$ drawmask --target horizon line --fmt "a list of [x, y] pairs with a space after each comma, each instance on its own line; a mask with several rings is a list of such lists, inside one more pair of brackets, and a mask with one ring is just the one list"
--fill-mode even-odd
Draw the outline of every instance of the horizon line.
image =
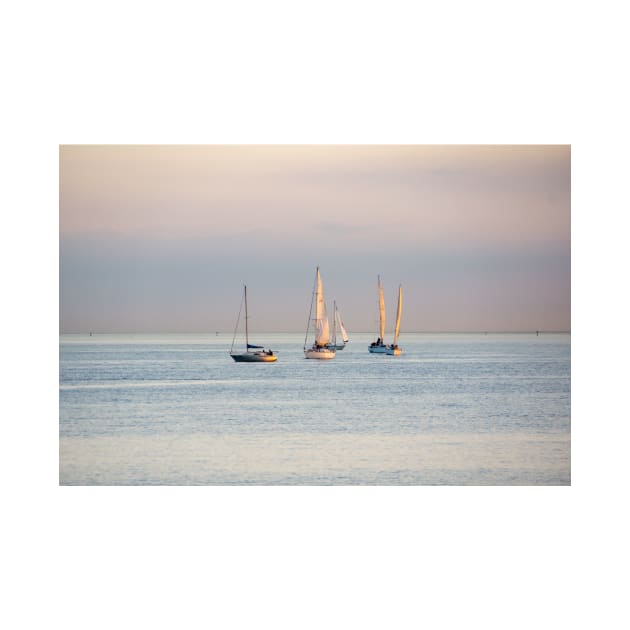
[[[407, 331], [401, 334], [571, 334], [571, 330], [542, 330], [528, 329], [526, 330], [425, 330]], [[170, 334], [211, 335], [222, 335], [233, 334], [233, 332], [221, 331], [116, 331], [59, 331], [59, 334], [100, 334], [104, 335], [127, 334], [144, 334], [165, 335]], [[303, 331], [295, 331], [284, 330], [280, 331], [261, 331], [255, 334], [303, 334]], [[378, 334], [373, 331], [353, 331], [353, 334]]]

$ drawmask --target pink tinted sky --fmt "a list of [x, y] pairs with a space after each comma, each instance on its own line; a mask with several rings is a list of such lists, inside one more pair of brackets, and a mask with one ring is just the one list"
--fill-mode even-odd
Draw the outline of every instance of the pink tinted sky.
[[570, 330], [570, 146], [515, 146], [61, 146], [60, 151], [61, 330], [182, 331], [226, 330], [232, 326], [242, 281], [258, 292], [258, 327], [270, 330], [299, 330], [303, 327], [315, 265], [321, 265], [328, 296], [343, 304], [345, 321], [355, 330], [374, 330], [374, 283], [379, 272], [392, 295], [399, 282], [404, 283], [406, 330]]

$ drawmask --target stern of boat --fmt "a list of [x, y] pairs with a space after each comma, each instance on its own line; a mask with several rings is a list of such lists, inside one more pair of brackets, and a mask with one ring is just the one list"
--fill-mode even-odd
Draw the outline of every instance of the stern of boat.
[[333, 359], [336, 353], [335, 351], [327, 348], [312, 348], [304, 350], [306, 360], [307, 359], [318, 359], [322, 360], [329, 359]]

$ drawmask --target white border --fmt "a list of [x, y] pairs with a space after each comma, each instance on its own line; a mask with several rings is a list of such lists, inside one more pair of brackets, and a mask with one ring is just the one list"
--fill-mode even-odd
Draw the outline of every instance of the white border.
[[[90, 627], [398, 627], [556, 628], [586, 620], [608, 627], [627, 617], [613, 569], [627, 560], [626, 521], [617, 487], [625, 474], [626, 415], [619, 399], [625, 372], [612, 352], [625, 322], [617, 271], [624, 262], [626, 231], [618, 228], [616, 208], [627, 208], [626, 167], [615, 148], [626, 148], [628, 99], [622, 95], [628, 41], [616, 3], [603, 2], [587, 11], [568, 2], [528, 3], [327, 3], [304, 6], [288, 2], [156, 5], [148, 2], [97, 4], [65, 2], [11, 6], [5, 24], [4, 57], [9, 63], [4, 123], [9, 128], [2, 158], [6, 177], [4, 266], [8, 300], [5, 307], [9, 381], [6, 399], [5, 517], [10, 585], [5, 616], [34, 627], [61, 622], [66, 629]], [[76, 142], [240, 142], [571, 143], [573, 156], [573, 334], [576, 339], [573, 384], [574, 488], [216, 489], [128, 489], [58, 488], [56, 479], [57, 399], [57, 144]], [[598, 378], [585, 359], [598, 364]], [[597, 343], [586, 334], [598, 329]]]

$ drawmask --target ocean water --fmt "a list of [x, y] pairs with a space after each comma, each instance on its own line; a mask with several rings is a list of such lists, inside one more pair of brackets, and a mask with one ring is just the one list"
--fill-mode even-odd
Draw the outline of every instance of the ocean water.
[[401, 334], [402, 356], [370, 355], [366, 349], [374, 334], [352, 334], [350, 343], [329, 362], [303, 359], [303, 334], [256, 334], [255, 341], [272, 347], [280, 359], [272, 364], [235, 363], [228, 355], [232, 335], [171, 334], [159, 335], [122, 334], [66, 335], [60, 336], [60, 485], [570, 485], [570, 334]]

